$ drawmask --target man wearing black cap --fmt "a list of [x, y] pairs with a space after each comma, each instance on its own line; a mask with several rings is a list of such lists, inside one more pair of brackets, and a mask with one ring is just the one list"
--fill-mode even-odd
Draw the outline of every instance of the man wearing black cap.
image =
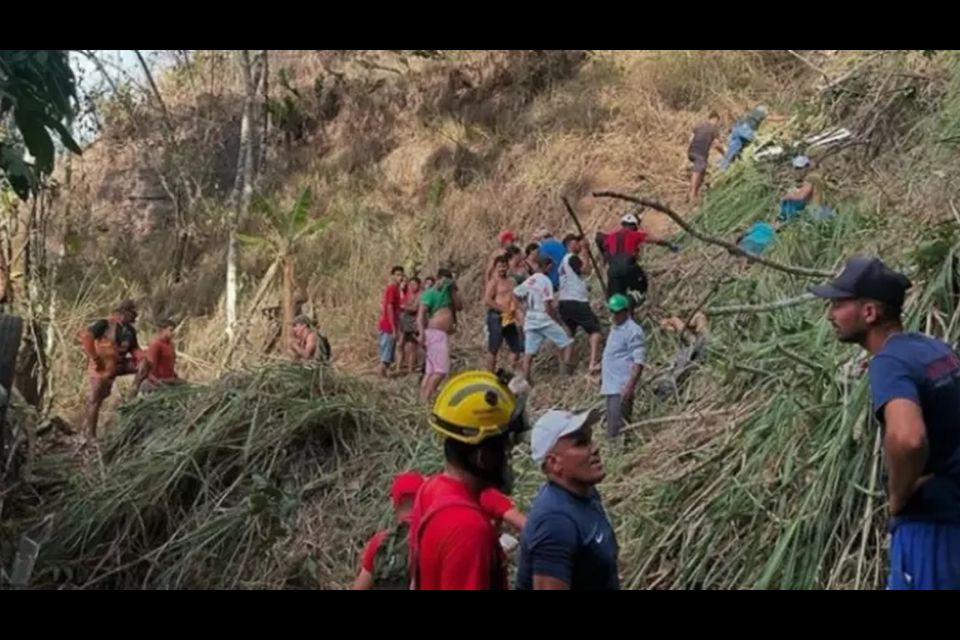
[[90, 387], [87, 399], [84, 421], [84, 432], [88, 437], [96, 438], [99, 412], [103, 402], [111, 393], [115, 379], [119, 376], [132, 375], [137, 372], [143, 355], [139, 345], [135, 325], [138, 315], [136, 304], [131, 300], [121, 301], [111, 315], [95, 322], [81, 332], [80, 339], [88, 358], [88, 372]]
[[871, 394], [876, 415], [882, 425], [892, 532], [889, 589], [960, 589], [960, 359], [949, 345], [926, 335], [904, 332], [901, 318], [904, 298], [912, 283], [903, 275], [893, 271], [877, 258], [859, 257], [851, 258], [835, 281], [811, 289], [812, 294], [830, 300], [829, 319], [840, 342], [859, 344], [873, 356], [869, 366]]

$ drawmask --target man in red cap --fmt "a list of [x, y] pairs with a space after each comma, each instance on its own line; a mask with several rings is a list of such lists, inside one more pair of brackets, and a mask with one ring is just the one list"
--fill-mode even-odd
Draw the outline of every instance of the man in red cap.
[[[393, 528], [377, 531], [367, 543], [362, 554], [360, 571], [352, 586], [352, 590], [406, 590], [410, 584], [408, 561], [408, 539], [410, 515], [416, 495], [426, 480], [420, 472], [410, 471], [396, 475], [392, 484], [390, 494], [396, 521]], [[517, 509], [515, 503], [501, 492], [491, 487], [481, 493], [479, 501], [482, 510], [496, 523], [506, 522], [518, 531], [522, 531], [526, 521], [525, 515]]]
[[362, 555], [360, 572], [352, 586], [352, 590], [403, 590], [409, 588], [408, 557], [408, 546], [409, 518], [415, 497], [425, 478], [418, 472], [412, 471], [399, 474], [395, 477], [391, 487], [390, 494], [395, 516], [395, 525], [390, 529], [381, 530], [374, 534], [365, 547]]
[[485, 278], [484, 282], [489, 282], [493, 277], [495, 269], [495, 261], [500, 256], [505, 255], [507, 248], [515, 244], [517, 240], [516, 234], [510, 230], [504, 230], [499, 233], [498, 240], [499, 247], [489, 256], [486, 267], [485, 274]]

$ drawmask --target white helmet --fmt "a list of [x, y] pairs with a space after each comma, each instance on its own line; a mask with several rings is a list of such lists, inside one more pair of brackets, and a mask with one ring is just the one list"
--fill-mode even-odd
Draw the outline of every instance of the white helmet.
[[637, 216], [632, 213], [624, 215], [620, 224], [627, 225], [639, 226], [639, 221]]

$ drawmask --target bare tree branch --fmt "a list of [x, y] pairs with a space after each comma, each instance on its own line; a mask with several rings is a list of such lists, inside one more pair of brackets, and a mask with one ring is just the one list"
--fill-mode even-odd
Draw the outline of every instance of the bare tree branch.
[[631, 196], [609, 191], [594, 192], [593, 197], [614, 198], [645, 206], [665, 214], [678, 224], [681, 228], [692, 236], [704, 242], [719, 246], [736, 255], [751, 261], [785, 273], [804, 277], [825, 278], [832, 278], [834, 274], [826, 271], [782, 264], [762, 257], [753, 255], [745, 251], [735, 244], [724, 240], [712, 237], [696, 229], [683, 219], [680, 215], [661, 203], [652, 200]]
[[811, 370], [816, 374], [824, 371], [824, 367], [794, 352], [780, 344], [779, 343], [776, 347], [778, 351], [799, 364]]
[[153, 93], [155, 99], [162, 113], [164, 122], [168, 130], [172, 136], [174, 129], [166, 105], [155, 82], [152, 74], [145, 60], [139, 50], [133, 50], [138, 60]]
[[805, 57], [797, 52], [793, 50], [787, 50], [787, 52], [798, 59], [810, 68], [819, 74], [823, 76], [825, 80], [829, 83], [831, 79], [829, 75], [823, 70], [815, 65], [809, 60]]
[[798, 305], [817, 299], [811, 294], [803, 294], [803, 295], [770, 303], [759, 304], [755, 305], [740, 305], [706, 308], [703, 312], [710, 316], [725, 315], [729, 315], [741, 313], [760, 313], [773, 311]]

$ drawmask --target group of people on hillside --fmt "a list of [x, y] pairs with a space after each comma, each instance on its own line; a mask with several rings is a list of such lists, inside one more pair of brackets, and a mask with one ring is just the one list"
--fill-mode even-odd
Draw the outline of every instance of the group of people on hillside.
[[[572, 361], [574, 338], [581, 329], [590, 342], [589, 375], [600, 377], [601, 392], [608, 405], [607, 432], [615, 438], [630, 419], [633, 399], [643, 368], [646, 348], [643, 331], [631, 313], [648, 289], [647, 277], [639, 262], [644, 244], [655, 243], [676, 250], [676, 246], [641, 229], [638, 213], [624, 214], [619, 228], [608, 233], [598, 233], [595, 239], [603, 264], [607, 265], [606, 307], [611, 315], [612, 327], [605, 343], [602, 326], [592, 306], [588, 279], [592, 273], [594, 260], [589, 244], [580, 234], [567, 234], [561, 242], [546, 228], [536, 234], [537, 240], [520, 249], [516, 233], [506, 230], [499, 234], [497, 249], [490, 255], [484, 274], [486, 278], [483, 295], [487, 349], [485, 364], [488, 371], [498, 371], [501, 351], [507, 349], [509, 367], [532, 385], [532, 361], [544, 344], [551, 343], [559, 352], [563, 372], [570, 375], [576, 367]], [[413, 372], [421, 351], [424, 355], [420, 393], [421, 400], [428, 403], [451, 370], [449, 341], [457, 326], [457, 315], [465, 306], [452, 272], [442, 268], [424, 289], [418, 277], [407, 278], [402, 266], [393, 268], [383, 294], [378, 330], [379, 373], [384, 377], [397, 359], [408, 372]]]
[[[380, 373], [384, 376], [395, 361], [412, 373], [424, 356], [420, 394], [425, 403], [435, 396], [428, 422], [443, 440], [444, 469], [430, 476], [413, 469], [396, 477], [390, 490], [395, 522], [372, 537], [364, 550], [354, 589], [508, 589], [507, 555], [512, 537], [501, 533], [504, 525], [519, 533], [516, 590], [619, 589], [617, 536], [596, 487], [606, 477], [593, 429], [604, 419], [600, 412], [547, 411], [529, 430], [524, 399], [530, 385], [532, 359], [546, 341], [556, 345], [566, 373], [572, 370], [572, 343], [580, 329], [589, 337], [589, 373], [599, 374], [608, 437], [617, 437], [631, 418], [634, 395], [646, 362], [646, 336], [632, 315], [649, 284], [639, 261], [644, 244], [657, 243], [676, 251], [675, 246], [640, 229], [639, 211], [623, 215], [620, 228], [594, 238], [608, 280], [603, 299], [612, 321], [606, 337], [592, 305], [588, 282], [595, 264], [589, 243], [577, 233], [558, 240], [548, 229], [536, 233], [537, 241], [521, 246], [513, 231], [502, 232], [486, 266], [483, 299], [487, 337], [486, 371], [466, 371], [441, 384], [451, 372], [449, 341], [465, 303], [452, 273], [444, 268], [422, 282], [395, 266], [385, 289], [379, 326]], [[855, 256], [831, 282], [810, 289], [812, 294], [829, 302], [828, 318], [839, 341], [861, 345], [870, 355], [868, 374], [874, 415], [881, 428], [891, 532], [889, 589], [960, 589], [960, 356], [944, 341], [904, 329], [903, 310], [911, 281], [876, 258]], [[100, 408], [119, 376], [134, 376], [133, 393], [182, 382], [176, 372], [175, 320], [162, 320], [145, 353], [138, 344], [136, 304], [128, 300], [80, 333], [88, 361], [89, 390], [84, 427], [95, 438]], [[695, 131], [689, 157], [701, 174], [691, 182], [691, 196], [697, 197], [711, 148], [724, 151], [723, 167], [735, 160], [768, 113], [759, 108], [735, 124], [725, 149], [716, 144], [717, 122]], [[525, 515], [512, 499], [511, 451], [528, 430], [531, 457], [546, 479]], [[299, 362], [329, 359], [330, 346], [306, 315], [297, 315], [291, 328], [289, 351]], [[799, 181], [780, 203], [779, 223], [789, 222], [805, 209], [816, 191], [809, 179], [809, 158], [794, 159]], [[505, 344], [517, 378], [499, 372], [498, 359]], [[759, 252], [763, 247], [747, 234], [739, 240]]]
[[111, 394], [116, 378], [124, 376], [134, 376], [132, 394], [145, 393], [160, 386], [178, 384], [182, 382], [176, 372], [176, 351], [173, 341], [174, 331], [177, 325], [174, 319], [164, 319], [157, 324], [157, 331], [145, 352], [140, 347], [136, 325], [139, 313], [136, 304], [131, 300], [123, 300], [110, 315], [94, 322], [80, 332], [80, 340], [88, 360], [88, 394], [85, 409], [83, 433], [91, 439], [96, 439], [100, 411], [103, 403]]
[[[439, 269], [436, 276], [427, 278], [422, 282], [418, 276], [407, 278], [403, 267], [396, 266], [391, 269], [390, 278], [382, 296], [381, 312], [378, 327], [379, 338], [378, 343], [379, 374], [387, 378], [389, 369], [400, 356], [401, 370], [411, 373], [419, 369], [421, 373], [420, 395], [425, 400], [433, 396], [441, 381], [451, 372], [449, 338], [457, 330], [457, 313], [464, 308], [458, 285], [449, 269]], [[420, 352], [424, 357], [423, 366], [419, 368]]]
[[[694, 203], [698, 201], [709, 162], [710, 151], [717, 150], [722, 156], [718, 166], [722, 170], [728, 169], [740, 156], [742, 152], [755, 138], [760, 125], [767, 120], [777, 121], [784, 120], [782, 116], [769, 114], [767, 107], [760, 105], [737, 120], [731, 128], [726, 147], [720, 142], [720, 115], [716, 112], [711, 112], [708, 119], [699, 123], [694, 127], [688, 149], [688, 159], [692, 166], [689, 200]], [[836, 214], [825, 206], [810, 207], [818, 197], [817, 179], [814, 175], [815, 163], [809, 156], [801, 154], [792, 158], [793, 185], [781, 198], [778, 210], [772, 219], [761, 219], [756, 221], [736, 238], [736, 243], [744, 252], [755, 256], [763, 254], [773, 245], [782, 226], [798, 219], [803, 213], [812, 209], [812, 214], [815, 219], [829, 218]]]
[[[432, 589], [507, 589], [506, 554], [497, 533], [507, 509], [520, 516], [513, 526], [521, 530], [515, 589], [619, 589], [616, 535], [595, 488], [605, 475], [592, 432], [601, 415], [550, 410], [534, 425], [530, 440], [531, 455], [547, 479], [524, 517], [510, 499], [510, 450], [525, 426], [522, 394], [491, 372], [469, 372], [454, 377], [440, 390], [429, 423], [444, 438], [445, 469], [429, 479], [417, 474], [397, 478], [392, 495], [404, 494], [393, 535], [381, 531], [368, 546], [355, 588], [380, 588], [380, 580], [371, 578], [379, 565], [394, 567], [395, 588]], [[851, 258], [835, 281], [810, 289], [814, 295], [829, 300], [828, 316], [839, 340], [859, 344], [871, 354], [869, 377], [874, 409], [882, 431], [892, 536], [888, 589], [960, 589], [960, 358], [951, 346], [925, 335], [903, 331], [902, 313], [910, 281], [875, 258]], [[614, 318], [605, 342], [585, 284], [594, 261], [583, 237], [572, 234], [559, 241], [545, 230], [521, 252], [513, 232], [504, 231], [487, 265], [484, 298], [488, 343], [487, 368], [494, 372], [504, 343], [508, 347], [511, 366], [530, 382], [530, 361], [544, 341], [558, 347], [565, 370], [570, 371], [572, 340], [580, 328], [590, 337], [590, 372], [600, 372], [609, 434], [629, 419], [633, 393], [644, 366], [644, 332], [632, 317], [637, 295], [646, 291], [646, 277], [636, 259], [639, 246], [651, 241], [630, 213], [616, 233], [599, 234], [596, 242], [608, 272], [607, 306]], [[695, 129], [689, 155], [694, 167], [690, 196], [698, 197], [711, 148], [722, 152], [721, 168], [727, 168], [753, 139], [768, 111], [759, 107], [734, 124], [725, 150], [718, 142], [718, 116]], [[782, 199], [772, 233], [804, 212], [814, 196], [810, 159], [801, 155], [792, 161], [797, 183]], [[738, 240], [749, 253], [762, 253], [771, 243], [767, 230], [750, 229]], [[692, 330], [694, 351], [702, 345], [704, 328]]]
[[[156, 331], [145, 352], [140, 346], [137, 327], [139, 312], [135, 302], [129, 299], [120, 302], [111, 314], [90, 324], [80, 332], [79, 339], [87, 359], [88, 389], [84, 412], [83, 435], [92, 440], [97, 438], [99, 415], [104, 401], [109, 398], [118, 377], [133, 376], [130, 398], [150, 393], [160, 387], [183, 384], [183, 380], [176, 371], [177, 352], [173, 338], [178, 322], [172, 318], [164, 318], [156, 324]], [[288, 348], [292, 360], [300, 362], [329, 362], [331, 351], [329, 341], [316, 328], [312, 320], [304, 313], [295, 317], [290, 327]]]
[[[511, 449], [527, 429], [522, 392], [512, 382], [488, 372], [467, 372], [454, 377], [442, 388], [429, 417], [430, 426], [443, 437], [444, 470], [426, 479], [415, 471], [396, 477], [391, 493], [397, 524], [376, 534], [364, 551], [361, 570], [353, 588], [507, 590], [507, 549], [497, 531], [506, 518], [520, 533], [515, 585], [518, 590], [586, 590], [619, 589], [617, 537], [595, 486], [606, 476], [592, 430], [600, 415], [550, 410], [535, 423], [530, 438], [530, 454], [547, 479], [524, 517], [511, 501]], [[874, 257], [851, 258], [833, 281], [810, 289], [814, 295], [829, 301], [828, 317], [839, 341], [861, 345], [872, 357], [868, 370], [873, 407], [882, 430], [891, 533], [889, 589], [960, 590], [960, 358], [950, 345], [926, 335], [904, 331], [902, 315], [910, 280]]]

